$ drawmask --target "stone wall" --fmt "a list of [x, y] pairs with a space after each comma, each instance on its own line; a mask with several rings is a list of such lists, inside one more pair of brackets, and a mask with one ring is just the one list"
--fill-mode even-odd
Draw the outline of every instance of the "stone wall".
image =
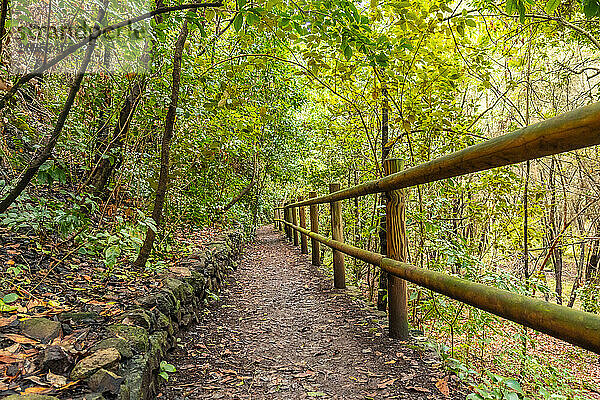
[[[160, 363], [165, 357], [166, 352], [176, 344], [175, 335], [182, 329], [198, 320], [198, 313], [212, 294], [217, 294], [226, 275], [236, 268], [242, 242], [242, 234], [236, 231], [224, 234], [224, 240], [209, 243], [204, 250], [183, 260], [165, 276], [161, 290], [156, 293], [140, 298], [107, 326], [107, 337], [94, 345], [88, 355], [76, 363], [69, 375], [71, 380], [82, 380], [88, 385], [87, 393], [75, 398], [89, 400], [115, 399], [126, 400], [145, 400], [154, 398], [159, 382], [158, 374]], [[71, 366], [60, 362], [64, 352], [54, 348], [48, 355], [49, 346], [46, 350], [43, 362], [68, 370]], [[59, 322], [39, 318], [30, 320], [25, 325], [35, 326], [39, 331], [54, 329]], [[36, 395], [11, 395], [6, 400], [56, 400], [56, 397]], [[69, 318], [78, 317], [70, 314]]]

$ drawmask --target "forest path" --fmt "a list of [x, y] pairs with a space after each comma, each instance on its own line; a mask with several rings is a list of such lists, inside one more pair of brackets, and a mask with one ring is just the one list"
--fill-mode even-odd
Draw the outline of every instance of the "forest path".
[[[219, 300], [206, 309], [200, 323], [181, 336], [180, 346], [170, 355], [169, 361], [178, 368], [158, 397], [176, 400], [195, 399], [421, 399], [464, 398], [451, 379], [449, 386], [437, 359], [430, 353], [387, 337], [385, 317], [378, 316], [364, 301], [346, 291], [333, 289], [330, 279], [324, 276], [320, 268], [312, 266], [308, 257], [286, 242], [283, 235], [269, 226], [259, 228], [255, 242], [247, 246], [237, 271], [230, 275]], [[450, 390], [450, 398], [443, 395], [446, 390]]]

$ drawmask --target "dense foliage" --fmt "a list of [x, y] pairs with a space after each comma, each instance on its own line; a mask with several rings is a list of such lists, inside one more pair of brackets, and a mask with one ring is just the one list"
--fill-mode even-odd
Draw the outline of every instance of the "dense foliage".
[[[333, 180], [349, 186], [382, 176], [382, 153], [404, 159], [406, 168], [599, 100], [600, 6], [597, 0], [577, 2], [509, 0], [505, 3], [425, 0], [359, 3], [348, 0], [261, 1], [229, 0], [222, 4], [171, 11], [140, 22], [148, 34], [143, 39], [120, 42], [118, 52], [102, 36], [98, 39], [91, 62], [82, 78], [64, 127], [59, 122], [87, 46], [60, 61], [65, 68], [45, 71], [45, 62], [36, 66], [42, 72], [31, 77], [11, 68], [11, 50], [3, 46], [0, 88], [3, 92], [0, 197], [6, 199], [56, 134], [56, 144], [34, 173], [34, 178], [0, 217], [3, 226], [12, 234], [36, 235], [38, 252], [54, 255], [65, 245], [82, 255], [101, 260], [107, 275], [134, 262], [148, 231], [158, 232], [150, 259], [140, 265], [147, 270], [161, 269], [177, 243], [174, 234], [186, 226], [241, 225], [249, 233], [272, 217], [274, 207], [315, 190], [323, 194]], [[407, 211], [411, 263], [595, 313], [600, 312], [598, 278], [599, 235], [598, 148], [592, 148], [410, 189]], [[475, 390], [474, 399], [583, 399], [598, 394], [599, 371], [592, 380], [587, 364], [598, 356], [556, 342], [425, 290], [411, 287], [412, 327], [435, 339], [447, 365]], [[343, 203], [346, 240], [360, 247], [377, 251], [381, 212], [380, 197], [370, 196]], [[183, 26], [187, 26], [172, 137], [167, 158], [167, 191], [161, 218], [151, 217], [164, 159], [164, 135], [177, 69], [173, 54]], [[110, 1], [103, 27], [172, 4]], [[375, 302], [378, 273], [373, 267], [353, 260], [348, 275]], [[31, 265], [6, 265], [2, 279], [21, 286]], [[382, 134], [382, 108], [389, 109], [389, 133]], [[99, 2], [94, 2], [87, 23], [93, 27]], [[327, 216], [323, 212], [322, 231], [329, 230]], [[10, 17], [5, 24], [7, 36], [11, 34]]]

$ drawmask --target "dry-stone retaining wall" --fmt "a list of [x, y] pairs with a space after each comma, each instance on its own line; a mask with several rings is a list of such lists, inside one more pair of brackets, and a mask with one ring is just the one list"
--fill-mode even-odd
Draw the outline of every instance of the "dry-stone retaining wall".
[[[167, 351], [175, 345], [175, 336], [179, 330], [198, 320], [198, 314], [210, 294], [218, 292], [225, 276], [236, 267], [242, 243], [242, 233], [235, 231], [226, 233], [223, 240], [208, 244], [203, 251], [181, 261], [164, 280], [163, 288], [157, 293], [138, 299], [125, 314], [120, 315], [107, 328], [109, 333], [106, 338], [95, 344], [88, 356], [73, 364], [70, 356], [58, 346], [47, 346], [41, 368], [69, 374], [70, 379], [85, 381], [89, 390], [78, 399], [85, 400], [145, 400], [153, 398], [157, 388], [159, 367]], [[61, 329], [61, 322], [40, 318], [25, 320], [21, 325], [22, 333], [46, 342], [58, 336]], [[11, 395], [5, 400], [59, 400], [55, 397], [39, 395]], [[93, 318], [89, 313], [70, 313], [59, 317], [59, 321]]]

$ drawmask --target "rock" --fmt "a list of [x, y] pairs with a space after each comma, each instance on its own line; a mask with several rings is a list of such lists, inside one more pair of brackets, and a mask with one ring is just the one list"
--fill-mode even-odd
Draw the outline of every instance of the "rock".
[[136, 300], [136, 304], [137, 304], [143, 308], [149, 310], [155, 307], [160, 311], [166, 315], [170, 315], [173, 307], [173, 301], [168, 294], [164, 293], [155, 294], [141, 297]]
[[193, 271], [203, 270], [205, 266], [208, 257], [206, 253], [202, 252], [194, 255], [192, 255], [181, 261], [178, 266], [187, 268]]
[[100, 393], [89, 393], [84, 395], [83, 400], [105, 400], [104, 396]]
[[161, 330], [167, 329], [171, 322], [169, 318], [166, 315], [159, 311], [157, 311], [157, 328]]
[[120, 354], [122, 359], [127, 359], [133, 357], [133, 354], [131, 346], [127, 340], [120, 338], [108, 338], [102, 340], [93, 346], [91, 350], [94, 351], [110, 348], [114, 348], [118, 350]]
[[89, 387], [94, 391], [100, 393], [105, 393], [118, 394], [120, 391], [120, 387], [124, 380], [123, 378], [112, 372], [104, 369], [99, 369], [89, 378], [87, 382]]
[[121, 388], [120, 399], [138, 400], [153, 398], [151, 388], [154, 378], [153, 372], [148, 364], [148, 355], [144, 354], [144, 355], [137, 356], [127, 362], [127, 374], [124, 374], [125, 380]]
[[157, 369], [159, 366], [161, 361], [164, 357], [168, 348], [168, 340], [167, 333], [163, 331], [154, 334], [150, 336], [150, 340], [151, 346], [150, 351], [147, 353], [148, 365], [151, 369]]
[[171, 266], [170, 268], [169, 266], [169, 270], [175, 277], [182, 278], [187, 278], [191, 277], [191, 269], [185, 266]]
[[131, 343], [132, 347], [136, 350], [141, 353], [146, 352], [148, 348], [148, 332], [144, 328], [136, 326], [132, 326], [121, 324], [115, 324], [108, 327], [108, 330], [116, 336], [124, 339]]
[[26, 395], [11, 395], [7, 397], [6, 397], [2, 400], [60, 400], [57, 398], [52, 396], [33, 394], [28, 394]]
[[77, 324], [95, 322], [103, 318], [97, 313], [93, 312], [64, 312], [58, 315], [58, 319], [62, 322], [72, 322]]
[[72, 361], [71, 357], [66, 353], [64, 349], [60, 346], [54, 345], [56, 346], [49, 346], [45, 349], [43, 358], [41, 366], [44, 371], [48, 370], [55, 374], [62, 374], [66, 372], [71, 365]]
[[198, 297], [202, 297], [202, 296], [204, 289], [205, 279], [204, 275], [199, 272], [195, 271], [191, 271], [191, 277], [186, 279], [187, 282], [191, 284], [195, 291], [195, 295]]
[[124, 318], [121, 322], [126, 325], [133, 325], [141, 327], [149, 331], [153, 329], [156, 322], [154, 316], [142, 309], [137, 309], [126, 313]]
[[88, 378], [98, 370], [102, 368], [106, 369], [110, 369], [118, 365], [120, 358], [120, 354], [118, 350], [114, 348], [108, 348], [99, 350], [78, 362], [72, 371], [69, 377], [73, 380], [76, 380]]
[[164, 282], [166, 287], [172, 291], [175, 296], [185, 304], [189, 304], [192, 300], [194, 293], [194, 288], [188, 283], [172, 278], [166, 278]]
[[192, 319], [192, 314], [190, 313], [184, 313], [183, 315], [182, 313], [181, 324], [181, 325], [186, 326], [187, 326], [191, 323]]
[[40, 341], [44, 343], [47, 343], [56, 338], [60, 335], [61, 327], [61, 323], [44, 318], [31, 318], [21, 322], [21, 333], [29, 337]]

